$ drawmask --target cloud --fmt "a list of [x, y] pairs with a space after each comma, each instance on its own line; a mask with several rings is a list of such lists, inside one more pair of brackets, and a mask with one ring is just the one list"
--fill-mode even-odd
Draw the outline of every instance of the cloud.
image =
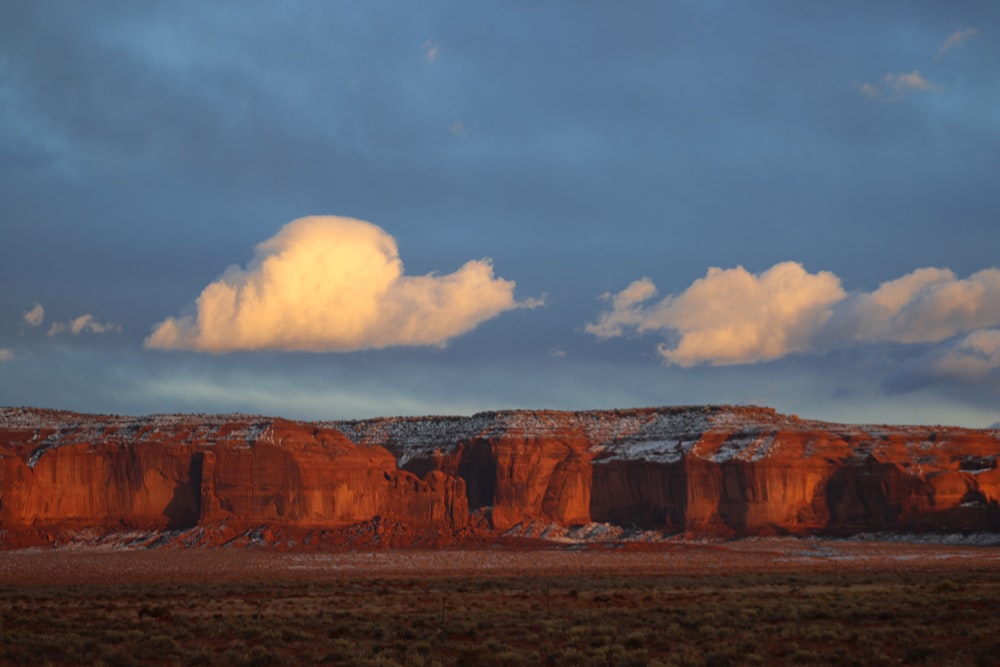
[[979, 329], [907, 362], [902, 368], [884, 383], [886, 389], [893, 392], [908, 392], [927, 386], [940, 384], [988, 387], [1000, 391], [1000, 329]]
[[611, 303], [611, 311], [602, 314], [598, 322], [585, 325], [585, 331], [603, 339], [625, 335], [627, 328], [634, 328], [641, 332], [662, 327], [651, 315], [650, 310], [641, 304], [656, 295], [656, 287], [650, 279], [644, 276], [627, 287], [616, 295], [606, 292], [599, 297]]
[[450, 126], [449, 131], [452, 135], [457, 137], [462, 138], [466, 137], [468, 133], [464, 125], [460, 121], [456, 121]]
[[97, 320], [90, 314], [84, 314], [65, 322], [53, 323], [48, 332], [49, 337], [65, 333], [69, 333], [73, 335], [79, 335], [83, 333], [92, 333], [97, 334], [119, 332], [123, 329], [121, 326], [115, 323], [103, 323]]
[[936, 57], [940, 58], [947, 52], [959, 46], [969, 38], [978, 34], [977, 28], [967, 28], [967, 29], [956, 31], [950, 34], [946, 40], [940, 48]]
[[900, 278], [883, 283], [874, 292], [856, 294], [839, 306], [825, 334], [828, 340], [837, 341], [914, 343], [936, 343], [976, 329], [1000, 325], [1000, 270], [991, 268], [973, 274], [966, 279], [958, 279], [952, 271], [940, 268], [920, 268]]
[[0, 363], [8, 362], [15, 358], [15, 354], [13, 350], [9, 348], [0, 348]]
[[619, 336], [630, 328], [641, 334], [651, 331], [675, 332], [679, 338], [674, 346], [661, 344], [657, 351], [668, 362], [685, 368], [699, 364], [724, 365], [745, 364], [772, 360], [808, 348], [817, 331], [832, 314], [832, 306], [846, 296], [838, 278], [828, 271], [810, 275], [798, 262], [784, 262], [756, 276], [740, 266], [734, 269], [711, 268], [705, 277], [696, 281], [681, 294], [668, 296], [656, 304], [645, 304], [657, 293], [654, 284], [647, 277], [635, 282], [617, 295], [603, 295], [611, 304], [611, 310], [602, 314], [597, 323], [587, 325], [585, 330], [601, 338]]
[[349, 351], [397, 346], [438, 346], [509, 309], [540, 306], [539, 300], [514, 300], [515, 282], [494, 277], [492, 263], [487, 259], [470, 261], [450, 275], [405, 276], [394, 238], [376, 225], [355, 219], [327, 216], [301, 217], [283, 227], [275, 236], [257, 246], [255, 259], [245, 269], [231, 265], [218, 280], [208, 285], [197, 299], [194, 313], [160, 322], [143, 344], [148, 348], [193, 350], [220, 353], [243, 350]]
[[441, 47], [431, 40], [427, 40], [420, 46], [424, 51], [427, 62], [432, 63], [436, 62], [441, 52]]
[[23, 313], [23, 318], [26, 324], [31, 327], [40, 327], [44, 320], [45, 314], [43, 306], [36, 302], [31, 309]]
[[867, 82], [862, 83], [857, 86], [860, 92], [870, 98], [885, 101], [899, 101], [905, 98], [911, 92], [940, 92], [944, 88], [930, 82], [917, 69], [909, 73], [886, 73], [879, 82], [875, 84]]
[[933, 365], [933, 369], [938, 375], [958, 379], [966, 383], [994, 382], [1000, 388], [1000, 376], [996, 372], [1000, 367], [1000, 329], [985, 329], [972, 332], [944, 351]]
[[[698, 364], [729, 365], [769, 361], [797, 352], [818, 352], [829, 348], [877, 343], [917, 344], [940, 343], [960, 335], [1000, 326], [1000, 270], [991, 267], [960, 280], [948, 269], [922, 268], [880, 285], [875, 291], [846, 294], [837, 275], [827, 272], [809, 273], [797, 262], [784, 262], [756, 276], [742, 268], [728, 269], [713, 268], [679, 295], [669, 295], [657, 303], [648, 303], [657, 292], [650, 278], [638, 279], [617, 295], [602, 295], [612, 306], [584, 330], [603, 339], [634, 333], [659, 332], [675, 339], [658, 347], [665, 361], [685, 368]], [[983, 349], [989, 338], [972, 338], [962, 350]]]

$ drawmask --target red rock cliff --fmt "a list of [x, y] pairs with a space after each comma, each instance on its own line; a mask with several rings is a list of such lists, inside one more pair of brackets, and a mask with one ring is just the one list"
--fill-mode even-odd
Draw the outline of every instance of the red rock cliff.
[[295, 422], [235, 416], [158, 416], [138, 419], [79, 415], [46, 411], [4, 410], [0, 424], [0, 520], [5, 534], [15, 539], [35, 535], [44, 541], [77, 529], [108, 531], [185, 529], [201, 525], [268, 526], [299, 529], [337, 529], [373, 521], [403, 524], [414, 534], [430, 531], [452, 533], [464, 529], [469, 519], [463, 480], [433, 472], [421, 478], [397, 468], [395, 458], [381, 446], [357, 446], [338, 431]]
[[1000, 531], [1000, 432], [942, 427], [854, 426], [803, 420], [764, 408], [711, 406], [580, 412], [522, 411], [486, 413], [467, 418], [386, 419], [335, 423], [356, 442], [384, 446], [395, 454], [403, 467], [417, 472], [435, 469], [465, 479], [471, 512], [496, 531], [525, 522], [538, 521], [565, 525], [598, 522], [669, 531], [720, 535], [845, 534], [872, 531]]
[[485, 413], [466, 418], [393, 418], [343, 422], [304, 423], [258, 417], [170, 415], [137, 418], [87, 415], [28, 409], [0, 409], [0, 516], [4, 546], [56, 541], [81, 530], [96, 533], [212, 529], [215, 536], [199, 543], [220, 543], [243, 530], [276, 531], [306, 539], [318, 534], [348, 535], [367, 544], [426, 543], [429, 534], [450, 540], [474, 530], [487, 537], [524, 525], [607, 523], [655, 530], [718, 535], [843, 534], [872, 531], [1000, 531], [1000, 432], [937, 427], [850, 426], [802, 420], [755, 407], [687, 407], [584, 412], [518, 411]]

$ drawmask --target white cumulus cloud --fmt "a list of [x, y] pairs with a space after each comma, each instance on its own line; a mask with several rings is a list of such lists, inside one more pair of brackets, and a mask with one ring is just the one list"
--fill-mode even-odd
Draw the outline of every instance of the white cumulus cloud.
[[79, 335], [83, 333], [92, 333], [97, 334], [117, 332], [121, 332], [121, 326], [115, 323], [105, 322], [101, 322], [96, 319], [90, 314], [84, 314], [65, 322], [61, 322], [53, 323], [48, 332], [49, 337], [65, 333], [69, 333], [73, 335]]
[[830, 340], [851, 340], [861, 342], [937, 343], [960, 334], [1000, 324], [1000, 270], [992, 268], [977, 272], [965, 279], [959, 279], [951, 270], [940, 268], [920, 268], [898, 279], [885, 282], [872, 292], [856, 294], [839, 306], [826, 334]]
[[39, 327], [43, 323], [45, 315], [45, 311], [43, 306], [36, 302], [31, 309], [23, 313], [23, 318], [26, 324], [31, 327]]
[[650, 331], [673, 332], [679, 337], [675, 345], [662, 344], [658, 351], [666, 361], [684, 367], [707, 363], [714, 365], [745, 364], [772, 360], [808, 348], [817, 331], [832, 314], [832, 306], [846, 296], [838, 278], [830, 272], [809, 273], [798, 263], [785, 261], [758, 275], [752, 274], [741, 266], [734, 269], [711, 268], [705, 277], [697, 280], [681, 294], [671, 295], [656, 303], [647, 303], [655, 294], [655, 286], [647, 277], [635, 282], [617, 295], [604, 295], [611, 302], [611, 309], [601, 315], [597, 322], [586, 326], [586, 331], [602, 338], [622, 335], [628, 328], [643, 333]]
[[159, 322], [144, 343], [147, 348], [182, 349], [219, 353], [241, 350], [349, 351], [400, 346], [438, 346], [509, 309], [540, 305], [535, 300], [517, 301], [514, 297], [515, 282], [495, 277], [489, 259], [469, 261], [451, 275], [405, 276], [394, 238], [374, 224], [350, 218], [314, 215], [289, 222], [273, 237], [257, 246], [255, 259], [245, 268], [231, 266], [220, 278], [206, 287], [196, 301], [193, 313]]
[[982, 352], [993, 334], [976, 333], [1000, 325], [1000, 270], [991, 268], [961, 279], [945, 268], [921, 268], [900, 278], [885, 282], [872, 292], [846, 293], [838, 276], [828, 272], [810, 273], [796, 262], [783, 262], [755, 276], [741, 267], [733, 269], [714, 268], [681, 293], [650, 303], [657, 290], [648, 277], [638, 280], [616, 295], [602, 295], [612, 306], [585, 330], [603, 339], [634, 333], [659, 332], [673, 342], [661, 344], [658, 350], [667, 362], [686, 367], [699, 364], [728, 365], [769, 361], [796, 352], [815, 352], [832, 347], [884, 342], [903, 344], [939, 343], [967, 333], [969, 342], [954, 348], [964, 353], [974, 349]]

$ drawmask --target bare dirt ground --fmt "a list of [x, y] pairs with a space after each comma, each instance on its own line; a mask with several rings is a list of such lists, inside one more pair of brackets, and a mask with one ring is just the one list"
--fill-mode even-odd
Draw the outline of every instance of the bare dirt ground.
[[1000, 547], [955, 546], [931, 544], [769, 539], [726, 542], [616, 545], [560, 546], [522, 550], [505, 548], [465, 550], [451, 549], [321, 553], [276, 552], [265, 548], [129, 550], [77, 548], [19, 550], [0, 553], [0, 586], [103, 584], [250, 582], [281, 580], [314, 581], [364, 577], [408, 577], [648, 575], [799, 574], [911, 571], [946, 573], [955, 569], [1000, 571]]
[[293, 553], [250, 548], [134, 551], [83, 549], [0, 551], [0, 664], [203, 665], [334, 664], [355, 665], [750, 665], [796, 664], [891, 665], [1000, 665], [1000, 548], [781, 539], [711, 543], [506, 549]]

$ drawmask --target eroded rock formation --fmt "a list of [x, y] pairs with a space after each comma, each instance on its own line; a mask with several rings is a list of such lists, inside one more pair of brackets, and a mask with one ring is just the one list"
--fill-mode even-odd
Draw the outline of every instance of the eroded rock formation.
[[431, 544], [497, 537], [527, 525], [572, 526], [597, 522], [664, 532], [714, 535], [845, 534], [873, 531], [1000, 531], [1000, 432], [942, 427], [854, 426], [803, 420], [761, 408], [712, 406], [580, 412], [518, 411], [484, 413], [465, 418], [398, 418], [312, 423], [248, 416], [161, 415], [137, 418], [0, 408], [0, 517], [4, 547], [60, 542], [79, 534], [173, 531], [191, 536], [190, 543], [218, 544], [247, 538], [296, 546], [327, 543], [375, 545]]

